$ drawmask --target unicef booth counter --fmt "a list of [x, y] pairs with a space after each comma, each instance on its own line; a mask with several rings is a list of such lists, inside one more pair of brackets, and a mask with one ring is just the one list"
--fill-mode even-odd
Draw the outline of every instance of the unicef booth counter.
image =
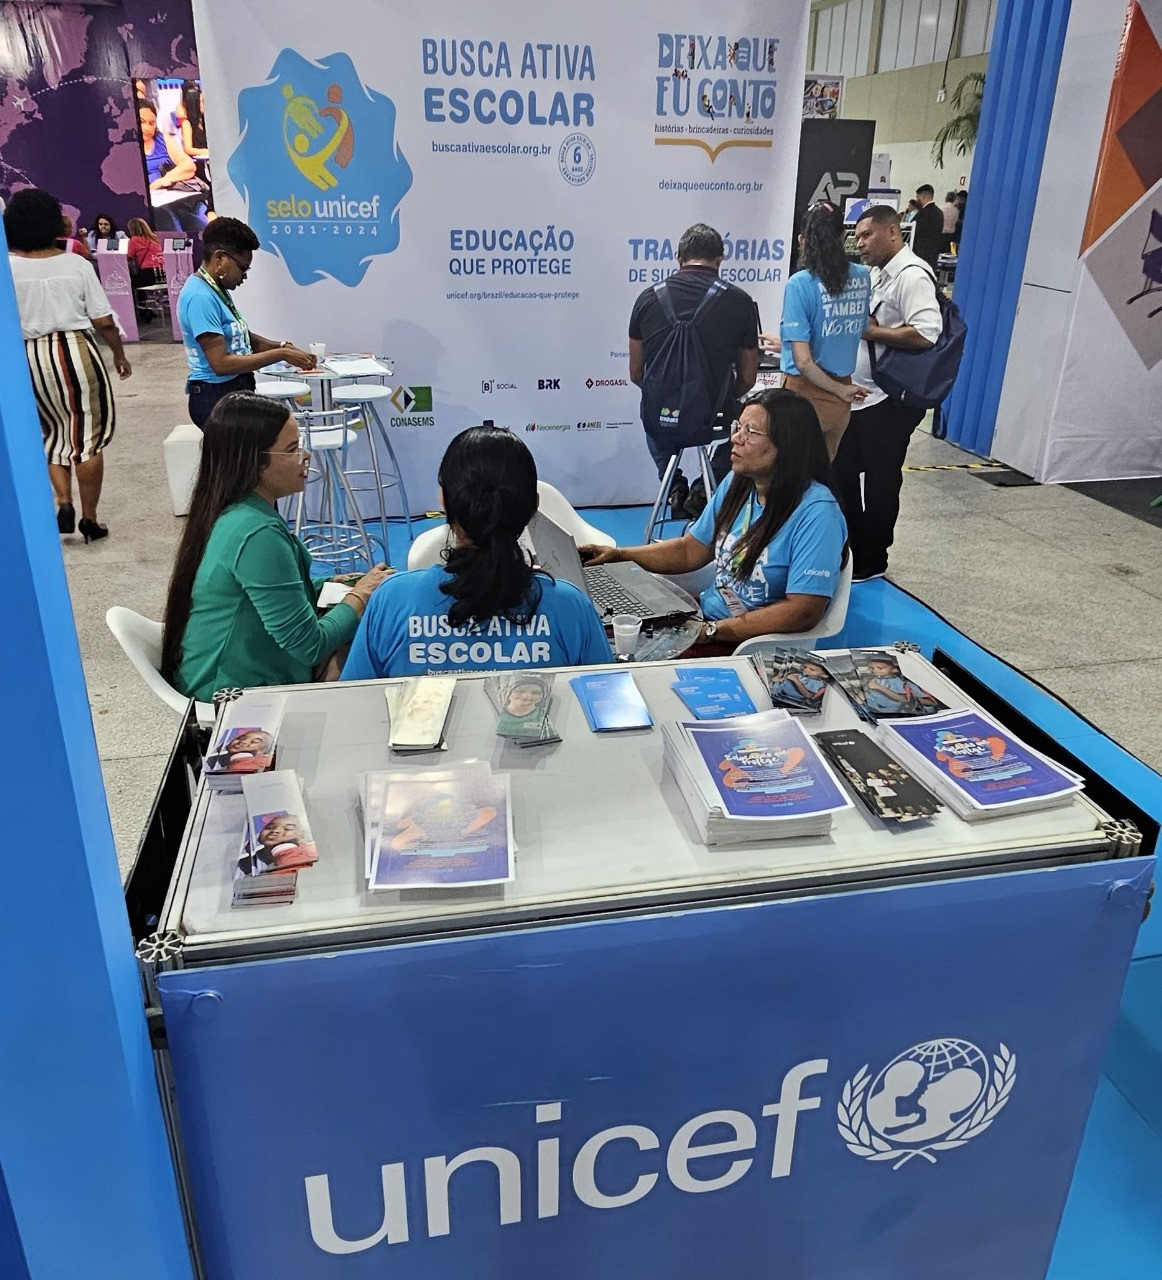
[[[382, 683], [289, 688], [277, 766], [299, 772], [319, 854], [289, 906], [231, 906], [244, 798], [187, 785], [197, 752], [193, 721], [183, 732], [128, 891], [156, 1035], [157, 1059], [196, 1256], [206, 1280], [358, 1280], [389, 1275], [415, 1280], [794, 1278], [798, 1280], [1040, 1280], [1046, 1273], [1153, 876], [1156, 821], [1142, 801], [1153, 775], [1020, 674], [976, 646], [888, 583], [857, 592], [843, 645], [917, 641], [898, 650], [903, 672], [948, 705], [982, 709], [1086, 778], [1086, 789], [1058, 808], [968, 824], [944, 809], [934, 820], [892, 832], [857, 807], [838, 814], [830, 836], [737, 847], [704, 846], [662, 757], [661, 723], [689, 718], [673, 690], [673, 662], [632, 665], [655, 728], [627, 734], [593, 734], [561, 673], [551, 711], [562, 742], [530, 751], [501, 740], [480, 677], [459, 677], [441, 753], [393, 757]], [[366, 769], [430, 770], [475, 758], [510, 776], [516, 878], [475, 889], [368, 892], [357, 780]], [[854, 709], [832, 689], [812, 730], [854, 727]], [[758, 706], [770, 705], [754, 666], [728, 658]]]

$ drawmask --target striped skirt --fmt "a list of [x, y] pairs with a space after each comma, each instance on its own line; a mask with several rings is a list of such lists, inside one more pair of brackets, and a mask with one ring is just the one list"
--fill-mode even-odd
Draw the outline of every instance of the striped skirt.
[[49, 463], [68, 466], [89, 460], [106, 447], [115, 431], [115, 407], [111, 382], [97, 348], [95, 337], [88, 331], [53, 332], [24, 342], [43, 434], [46, 457]]

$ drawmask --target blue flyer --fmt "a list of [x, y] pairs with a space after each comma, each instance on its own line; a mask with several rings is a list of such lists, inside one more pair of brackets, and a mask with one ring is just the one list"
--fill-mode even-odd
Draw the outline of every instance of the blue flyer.
[[1063, 795], [1078, 789], [1075, 779], [1032, 751], [992, 720], [975, 712], [956, 712], [922, 721], [893, 721], [881, 727], [904, 742], [978, 807], [987, 808], [1020, 801]]
[[595, 732], [606, 732], [651, 727], [654, 722], [629, 670], [623, 670], [573, 677], [570, 682], [586, 715], [590, 728]]
[[729, 727], [685, 726], [714, 782], [726, 814], [736, 817], [801, 817], [831, 812], [850, 807], [850, 802], [809, 737], [796, 720], [766, 713], [755, 717], [749, 726], [743, 720]]
[[730, 668], [688, 666], [677, 668], [678, 680], [671, 687], [690, 711], [699, 720], [715, 720], [755, 713], [757, 709], [744, 687], [736, 671]]

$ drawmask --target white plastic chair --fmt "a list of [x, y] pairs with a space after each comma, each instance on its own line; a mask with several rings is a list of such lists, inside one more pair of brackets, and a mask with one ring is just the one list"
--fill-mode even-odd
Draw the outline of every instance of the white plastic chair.
[[787, 646], [804, 647], [819, 639], [834, 635], [841, 631], [845, 622], [849, 604], [853, 572], [853, 562], [850, 554], [846, 563], [842, 566], [839, 581], [834, 595], [817, 625], [808, 631], [797, 633], [774, 633], [752, 637], [741, 642], [734, 651], [734, 655], [741, 655], [763, 646]]
[[[539, 510], [571, 536], [578, 545], [591, 544], [605, 546], [617, 545], [614, 538], [586, 522], [556, 488], [541, 480], [538, 484]], [[439, 561], [443, 553], [450, 545], [450, 531], [447, 524], [436, 526], [417, 535], [409, 550], [407, 564], [409, 570], [429, 567]]]
[[[111, 632], [135, 668], [155, 695], [179, 715], [185, 713], [189, 700], [160, 676], [163, 628], [162, 624], [147, 618], [125, 607], [115, 606], [106, 611], [106, 622]], [[195, 706], [199, 724], [210, 725], [215, 721], [215, 710], [212, 704], [197, 702]]]

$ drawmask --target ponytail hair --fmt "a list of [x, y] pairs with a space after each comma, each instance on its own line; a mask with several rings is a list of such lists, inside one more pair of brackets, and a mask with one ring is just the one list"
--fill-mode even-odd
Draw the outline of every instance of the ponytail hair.
[[538, 508], [536, 464], [528, 447], [509, 431], [491, 426], [476, 426], [462, 432], [451, 441], [441, 461], [438, 476], [448, 523], [460, 532], [466, 541], [448, 551], [445, 564], [452, 580], [441, 582], [440, 590], [453, 598], [447, 615], [454, 626], [501, 616], [523, 625], [529, 622], [540, 604], [542, 588], [518, 539]]
[[842, 216], [837, 208], [827, 201], [819, 201], [811, 206], [804, 216], [801, 231], [803, 245], [798, 266], [816, 276], [822, 283], [827, 293], [833, 297], [840, 296], [848, 282], [851, 267], [844, 248], [844, 225]]

